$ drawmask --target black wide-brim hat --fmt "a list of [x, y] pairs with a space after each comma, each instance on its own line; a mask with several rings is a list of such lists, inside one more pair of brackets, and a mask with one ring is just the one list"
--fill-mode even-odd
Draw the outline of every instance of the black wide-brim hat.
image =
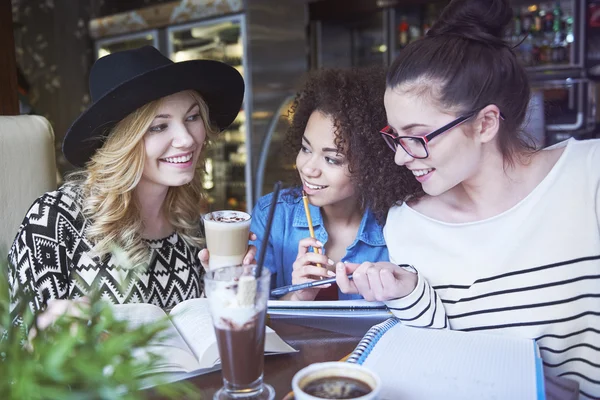
[[224, 63], [211, 60], [194, 60], [176, 63], [163, 55], [151, 45], [135, 49], [113, 53], [97, 60], [92, 67], [89, 80], [92, 103], [74, 122], [67, 132], [63, 142], [63, 152], [68, 161], [76, 166], [83, 166], [102, 145], [113, 127], [132, 112], [150, 102], [186, 90], [196, 90], [207, 104], [211, 121], [221, 131], [230, 125], [236, 117], [241, 107], [244, 95], [244, 82], [239, 72], [234, 68]]

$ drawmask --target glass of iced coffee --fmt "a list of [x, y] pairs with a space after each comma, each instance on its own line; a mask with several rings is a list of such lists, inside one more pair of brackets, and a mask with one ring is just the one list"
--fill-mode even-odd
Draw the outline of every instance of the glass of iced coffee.
[[265, 328], [265, 321], [270, 285], [270, 271], [264, 267], [259, 279], [255, 278], [256, 265], [238, 265], [211, 269], [205, 275], [205, 289], [216, 334], [221, 362], [224, 387], [215, 394], [214, 399], [273, 399], [275, 393], [270, 385], [263, 383]]
[[231, 210], [223, 210], [208, 213], [203, 217], [206, 239], [206, 244], [210, 255], [209, 264], [210, 269], [242, 264], [243, 260], [248, 248], [249, 232], [251, 220], [250, 214], [244, 212]]

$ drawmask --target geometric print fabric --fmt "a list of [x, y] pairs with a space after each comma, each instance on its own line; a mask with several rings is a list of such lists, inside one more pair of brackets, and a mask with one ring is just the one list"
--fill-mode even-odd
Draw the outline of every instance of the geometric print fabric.
[[49, 299], [75, 299], [88, 294], [93, 290], [99, 290], [103, 299], [114, 304], [137, 303], [149, 303], [164, 308], [169, 308], [184, 300], [200, 297], [203, 292], [203, 271], [197, 259], [198, 249], [190, 246], [175, 232], [165, 239], [146, 241], [151, 251], [150, 263], [145, 271], [131, 270], [119, 267], [117, 256], [104, 261], [90, 255], [92, 245], [84, 235], [88, 224], [82, 213], [77, 187], [73, 185], [64, 185], [56, 191], [47, 193], [38, 198], [30, 208], [23, 221], [9, 253], [9, 278], [13, 303], [16, 289], [20, 287], [35, 294], [35, 298], [31, 305], [34, 310], [43, 309]]

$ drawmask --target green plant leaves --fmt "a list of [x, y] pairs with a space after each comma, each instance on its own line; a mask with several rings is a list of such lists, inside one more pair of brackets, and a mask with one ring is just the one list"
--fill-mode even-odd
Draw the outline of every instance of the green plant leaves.
[[[52, 325], [42, 330], [37, 329], [35, 316], [28, 306], [28, 302], [32, 297], [30, 293], [17, 293], [18, 300], [11, 313], [8, 280], [4, 273], [0, 273], [0, 392], [3, 400], [29, 399], [34, 400], [112, 400], [116, 399], [135, 400], [146, 398], [147, 393], [140, 391], [142, 384], [142, 375], [153, 369], [162, 360], [159, 354], [151, 354], [147, 357], [139, 357], [140, 352], [145, 352], [149, 343], [155, 343], [164, 337], [165, 321], [132, 329], [127, 322], [116, 320], [109, 305], [102, 302], [98, 293], [90, 293], [91, 308], [82, 310], [82, 317], [62, 316]], [[194, 387], [182, 382], [157, 387], [155, 391], [164, 398], [199, 398]], [[5, 258], [0, 257], [0, 272], [7, 266], [2, 264]], [[35, 328], [36, 333], [30, 337], [30, 327]]]

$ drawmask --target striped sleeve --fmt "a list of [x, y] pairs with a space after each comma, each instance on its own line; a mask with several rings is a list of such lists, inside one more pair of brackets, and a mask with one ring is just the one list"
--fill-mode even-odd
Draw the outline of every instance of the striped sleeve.
[[600, 226], [600, 176], [598, 176], [598, 168], [600, 165], [600, 146], [595, 146], [592, 152], [590, 152], [590, 156], [587, 163], [587, 170], [592, 175], [590, 185], [590, 189], [592, 192], [592, 197], [595, 201], [595, 208], [596, 218], [599, 228]]
[[436, 292], [422, 275], [418, 273], [418, 279], [415, 289], [408, 295], [402, 298], [393, 300], [386, 302], [387, 306], [397, 318], [407, 325], [418, 327], [422, 327], [437, 328], [441, 329], [448, 328], [448, 321], [445, 310], [440, 298]]

